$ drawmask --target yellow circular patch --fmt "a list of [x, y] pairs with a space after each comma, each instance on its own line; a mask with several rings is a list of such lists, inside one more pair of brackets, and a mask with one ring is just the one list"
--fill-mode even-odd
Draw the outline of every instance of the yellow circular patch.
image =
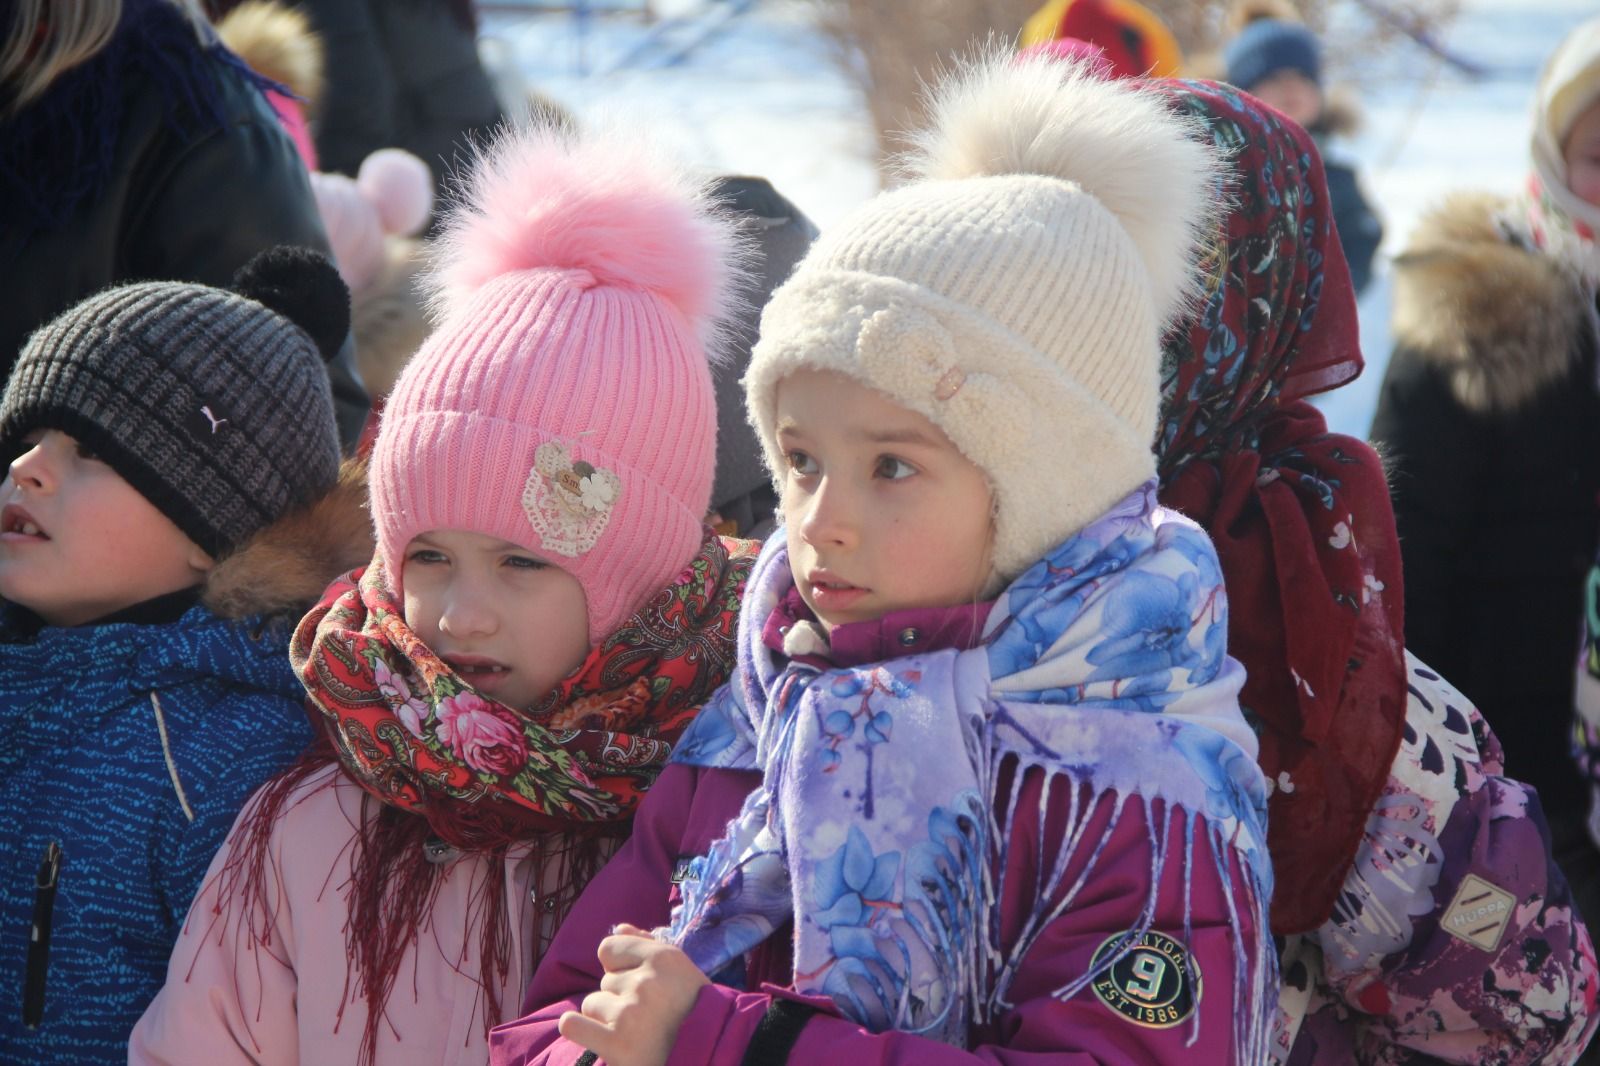
[[[1160, 932], [1148, 931], [1091, 986], [1097, 997], [1108, 1007], [1138, 1025], [1153, 1028], [1171, 1028], [1192, 1017], [1201, 993], [1201, 974], [1193, 957], [1179, 942]], [[1120, 933], [1107, 938], [1095, 952], [1090, 967], [1097, 966], [1115, 951], [1128, 934]]]

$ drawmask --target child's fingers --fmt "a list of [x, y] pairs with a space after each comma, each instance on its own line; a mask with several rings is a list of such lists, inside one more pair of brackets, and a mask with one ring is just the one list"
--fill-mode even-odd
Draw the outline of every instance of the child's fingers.
[[642, 964], [644, 960], [664, 946], [652, 938], [634, 933], [610, 935], [602, 940], [597, 951], [598, 960], [607, 972], [633, 969]]
[[607, 1027], [614, 1026], [621, 1012], [623, 1001], [619, 996], [609, 991], [599, 991], [587, 994], [581, 1004], [580, 1012], [584, 1018]]
[[558, 1031], [563, 1038], [605, 1058], [609, 1057], [606, 1052], [612, 1033], [608, 1027], [578, 1012], [568, 1011], [562, 1014], [558, 1021]]
[[612, 935], [627, 936], [650, 936], [649, 931], [641, 929], [625, 922], [619, 923], [612, 928]]

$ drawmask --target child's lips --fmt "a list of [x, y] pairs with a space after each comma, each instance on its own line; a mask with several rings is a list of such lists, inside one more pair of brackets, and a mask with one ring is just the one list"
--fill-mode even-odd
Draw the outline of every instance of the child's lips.
[[446, 655], [441, 657], [460, 677], [475, 689], [486, 692], [491, 692], [502, 685], [510, 672], [510, 667], [489, 657], [470, 655]]
[[811, 576], [808, 581], [812, 595], [813, 606], [821, 611], [846, 609], [870, 592], [870, 589], [854, 585], [830, 575], [821, 574]]
[[31, 514], [19, 505], [11, 504], [0, 510], [0, 540], [9, 543], [23, 543], [44, 541], [51, 539], [43, 531]]

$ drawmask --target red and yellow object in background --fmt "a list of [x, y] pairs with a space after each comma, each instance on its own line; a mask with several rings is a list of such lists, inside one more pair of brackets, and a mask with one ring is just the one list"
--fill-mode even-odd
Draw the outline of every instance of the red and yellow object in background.
[[1117, 77], [1172, 77], [1182, 74], [1183, 56], [1176, 38], [1158, 15], [1135, 0], [1049, 0], [1025, 22], [1019, 45], [1023, 48], [1063, 38], [1075, 38], [1100, 46]]

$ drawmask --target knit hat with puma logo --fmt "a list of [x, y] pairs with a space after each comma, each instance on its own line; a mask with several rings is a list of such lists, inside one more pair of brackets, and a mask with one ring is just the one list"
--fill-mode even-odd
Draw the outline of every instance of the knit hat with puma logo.
[[65, 432], [110, 466], [208, 554], [219, 558], [294, 508], [323, 495], [337, 480], [340, 450], [324, 359], [334, 356], [348, 332], [348, 292], [333, 265], [308, 249], [279, 247], [260, 254], [237, 273], [232, 291], [192, 283], [148, 282], [119, 286], [87, 298], [35, 332], [24, 347], [0, 401], [0, 462], [8, 463], [23, 451], [24, 436], [43, 428]]

